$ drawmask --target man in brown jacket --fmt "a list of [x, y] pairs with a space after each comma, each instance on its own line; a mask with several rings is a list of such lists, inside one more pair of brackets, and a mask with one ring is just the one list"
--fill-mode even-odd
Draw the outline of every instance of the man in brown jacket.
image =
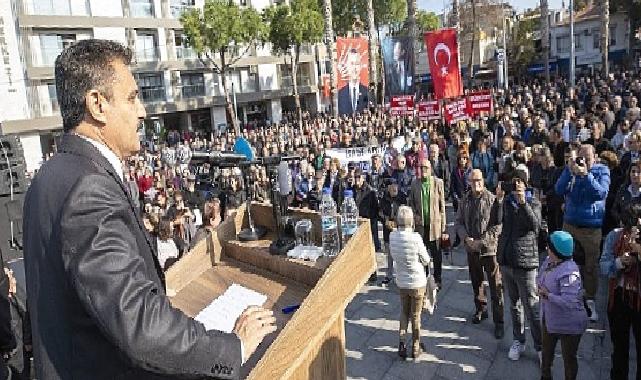
[[415, 221], [415, 229], [422, 237], [425, 245], [434, 261], [434, 278], [439, 288], [441, 287], [442, 257], [439, 245], [441, 239], [447, 237], [446, 230], [446, 216], [444, 190], [444, 186], [442, 180], [432, 175], [432, 168], [429, 159], [425, 158], [420, 163], [420, 168], [421, 176], [414, 179], [411, 185], [407, 203], [413, 209]]
[[483, 284], [485, 271], [489, 285], [492, 304], [492, 312], [495, 325], [495, 337], [500, 340], [504, 334], [503, 305], [503, 295], [500, 270], [496, 258], [497, 243], [501, 230], [501, 221], [499, 217], [499, 205], [495, 200], [495, 196], [485, 188], [483, 175], [480, 170], [476, 169], [471, 172], [470, 181], [471, 189], [463, 198], [458, 209], [456, 224], [456, 230], [464, 244], [467, 254], [470, 277], [474, 293], [476, 311], [472, 319], [473, 324], [478, 324], [484, 319], [488, 319], [488, 313], [486, 309], [487, 301]]

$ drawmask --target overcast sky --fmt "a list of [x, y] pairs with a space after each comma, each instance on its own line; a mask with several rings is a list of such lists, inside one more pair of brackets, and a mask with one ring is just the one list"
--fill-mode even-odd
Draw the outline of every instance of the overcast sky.
[[[451, 0], [418, 0], [418, 5], [420, 9], [424, 9], [436, 12], [437, 13], [442, 13], [445, 3], [447, 6], [451, 6]], [[529, 8], [534, 8], [541, 2], [538, 0], [506, 0], [513, 6], [518, 10], [523, 10]], [[560, 8], [562, 0], [548, 0], [549, 7], [555, 9]], [[567, 6], [568, 1], [566, 1]]]

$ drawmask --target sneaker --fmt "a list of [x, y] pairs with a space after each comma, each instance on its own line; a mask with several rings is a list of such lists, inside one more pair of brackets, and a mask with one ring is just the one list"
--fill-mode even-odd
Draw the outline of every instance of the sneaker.
[[589, 310], [587, 311], [591, 322], [597, 322], [598, 320], [598, 314], [596, 310], [596, 306], [594, 300], [587, 300], [586, 304]]
[[511, 360], [515, 361], [519, 360], [520, 356], [525, 350], [525, 344], [520, 342], [516, 339], [511, 346], [509, 351], [508, 354], [508, 358]]
[[480, 324], [482, 320], [484, 320], [488, 318], [488, 312], [485, 310], [481, 311], [477, 311], [474, 315], [472, 319], [472, 323], [475, 324]]

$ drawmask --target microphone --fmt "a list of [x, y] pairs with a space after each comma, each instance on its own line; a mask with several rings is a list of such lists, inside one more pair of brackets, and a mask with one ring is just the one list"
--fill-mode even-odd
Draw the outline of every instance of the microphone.
[[281, 195], [286, 195], [290, 193], [292, 189], [291, 188], [291, 179], [289, 173], [289, 167], [287, 162], [281, 161], [277, 168], [278, 177], [279, 191]]

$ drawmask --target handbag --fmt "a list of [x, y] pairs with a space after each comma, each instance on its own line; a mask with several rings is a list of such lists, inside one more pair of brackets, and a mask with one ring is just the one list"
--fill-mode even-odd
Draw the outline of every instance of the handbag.
[[423, 309], [427, 311], [431, 315], [433, 314], [436, 307], [436, 303], [438, 287], [434, 278], [433, 274], [433, 267], [431, 263], [429, 265], [429, 274], [427, 277], [426, 293], [424, 298]]

